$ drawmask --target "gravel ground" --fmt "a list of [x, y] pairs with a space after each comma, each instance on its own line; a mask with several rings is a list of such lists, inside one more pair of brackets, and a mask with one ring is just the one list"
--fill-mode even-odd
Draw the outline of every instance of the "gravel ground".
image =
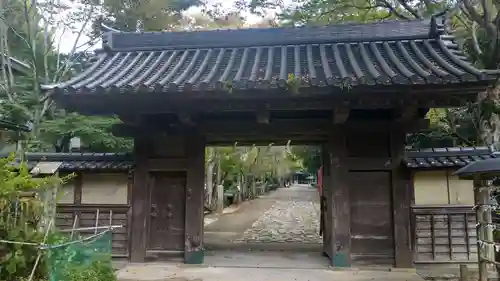
[[322, 243], [322, 238], [319, 234], [319, 203], [309, 201], [295, 200], [290, 201], [278, 201], [257, 220], [253, 223], [251, 228], [245, 231], [240, 239], [233, 241], [239, 243], [288, 243], [292, 242], [299, 243]]

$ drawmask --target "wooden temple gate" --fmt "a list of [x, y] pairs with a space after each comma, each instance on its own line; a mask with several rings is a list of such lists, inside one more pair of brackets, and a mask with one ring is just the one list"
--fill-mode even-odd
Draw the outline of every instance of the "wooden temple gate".
[[104, 45], [93, 65], [77, 77], [61, 84], [44, 86], [63, 107], [87, 114], [117, 114], [124, 123], [114, 127], [115, 135], [133, 137], [135, 142], [135, 166], [131, 200], [130, 251], [131, 261], [138, 262], [170, 256], [183, 256], [185, 263], [203, 263], [203, 227], [204, 149], [206, 145], [239, 144], [297, 143], [322, 145], [324, 170], [323, 189], [326, 205], [324, 209], [324, 251], [334, 266], [349, 266], [358, 261], [406, 267], [413, 267], [413, 253], [410, 230], [411, 181], [400, 172], [406, 134], [426, 127], [424, 118], [427, 108], [457, 106], [474, 99], [496, 77], [494, 73], [474, 68], [460, 51], [452, 37], [445, 32], [443, 21], [437, 16], [429, 20], [315, 27], [160, 33], [108, 32], [103, 36]]

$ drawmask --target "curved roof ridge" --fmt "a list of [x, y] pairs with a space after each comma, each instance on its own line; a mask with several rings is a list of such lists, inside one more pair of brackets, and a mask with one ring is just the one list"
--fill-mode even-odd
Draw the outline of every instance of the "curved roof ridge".
[[242, 47], [311, 44], [370, 41], [379, 41], [425, 39], [436, 38], [437, 35], [432, 24], [432, 19], [406, 21], [398, 20], [391, 20], [372, 23], [344, 23], [328, 25], [315, 25], [295, 27], [280, 27], [227, 29], [183, 31], [139, 32], [128, 32], [108, 31], [103, 36], [103, 48], [112, 51], [152, 51], [174, 49], [232, 47]]

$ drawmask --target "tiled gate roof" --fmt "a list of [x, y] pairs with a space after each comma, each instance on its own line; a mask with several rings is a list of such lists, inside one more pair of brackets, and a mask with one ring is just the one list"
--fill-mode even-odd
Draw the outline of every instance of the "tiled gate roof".
[[81, 74], [61, 84], [43, 86], [59, 93], [149, 92], [210, 91], [228, 88], [242, 90], [285, 87], [292, 80], [304, 87], [319, 87], [336, 86], [341, 88], [374, 85], [442, 84], [491, 80], [499, 73], [475, 68], [459, 48], [453, 37], [446, 33], [443, 25], [434, 17], [432, 20], [394, 21], [366, 24], [347, 24], [320, 26], [281, 28], [267, 28], [182, 32], [107, 32], [104, 37], [104, 46], [95, 63]]
[[[33, 167], [40, 162], [62, 162], [60, 170], [69, 172], [78, 171], [127, 171], [133, 167], [134, 160], [132, 155], [121, 153], [27, 153], [26, 157], [29, 167]], [[0, 157], [8, 157], [8, 155], [0, 155]]]
[[404, 161], [404, 165], [409, 168], [416, 169], [430, 169], [450, 167], [458, 168], [466, 165], [469, 163], [480, 160], [488, 159], [497, 157], [495, 156], [488, 147], [454, 147], [450, 148], [434, 148], [428, 149], [408, 150], [406, 153], [406, 157]]

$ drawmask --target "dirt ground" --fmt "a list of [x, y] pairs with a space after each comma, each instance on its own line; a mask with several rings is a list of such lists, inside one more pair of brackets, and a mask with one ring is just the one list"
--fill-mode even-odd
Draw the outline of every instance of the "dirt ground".
[[227, 248], [229, 243], [243, 234], [245, 230], [249, 228], [260, 216], [274, 204], [275, 200], [271, 198], [267, 198], [263, 197], [256, 200], [243, 202], [238, 210], [233, 213], [219, 216], [217, 220], [205, 227], [204, 232], [204, 244], [207, 249], [214, 249]]
[[[394, 272], [378, 270], [357, 270], [353, 269], [343, 270], [334, 270], [327, 268], [322, 268], [260, 267], [238, 266], [235, 264], [232, 266], [192, 266], [160, 264], [130, 265], [119, 272], [118, 277], [120, 281], [324, 281], [331, 280], [354, 281], [423, 281], [416, 273], [408, 272]], [[266, 259], [262, 257], [263, 261]]]

